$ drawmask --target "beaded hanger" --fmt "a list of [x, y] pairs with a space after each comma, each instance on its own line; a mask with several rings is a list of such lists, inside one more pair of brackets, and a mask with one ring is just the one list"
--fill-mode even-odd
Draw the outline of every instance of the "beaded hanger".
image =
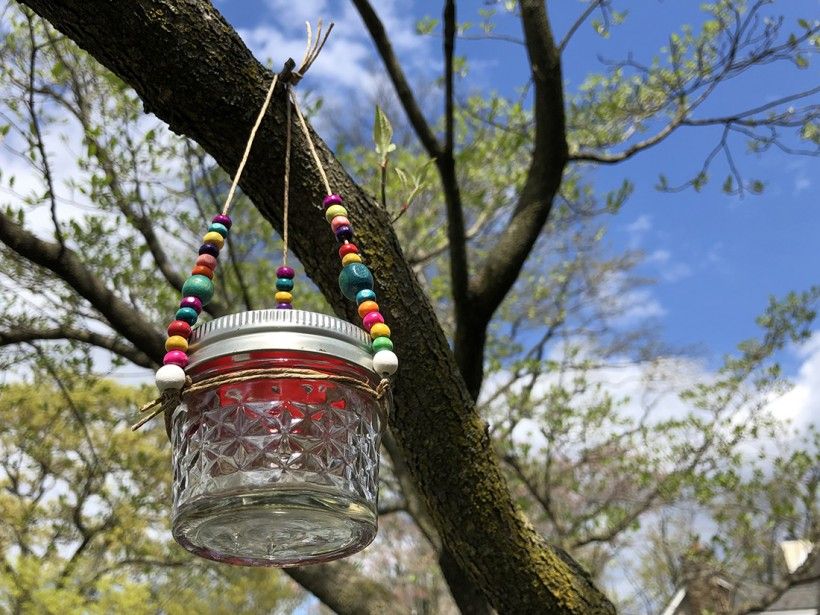
[[[282, 72], [275, 74], [261, 109], [251, 130], [244, 153], [231, 184], [222, 212], [214, 216], [202, 241], [195, 264], [182, 288], [182, 297], [174, 319], [168, 326], [163, 365], [156, 373], [156, 384], [163, 399], [168, 394], [179, 395], [181, 390], [191, 384], [184, 371], [188, 363], [188, 343], [203, 307], [212, 299], [214, 292], [213, 278], [218, 264], [218, 257], [233, 224], [228, 213], [257, 132], [266, 113], [277, 83], [281, 81], [285, 84], [287, 116], [283, 206], [283, 246], [282, 265], [276, 269], [276, 309], [292, 309], [295, 271], [287, 265], [288, 245], [288, 213], [291, 134], [291, 109], [294, 110], [326, 192], [323, 202], [326, 218], [340, 246], [338, 251], [342, 267], [339, 277], [340, 290], [347, 299], [356, 302], [363, 328], [370, 334], [374, 371], [386, 379], [397, 371], [398, 361], [391, 338], [391, 332], [379, 310], [372, 273], [364, 263], [358, 246], [353, 242], [354, 230], [341, 196], [333, 192], [292, 89], [317, 57], [333, 27], [332, 22], [322, 38], [322, 24], [319, 20], [315, 42], [307, 22], [307, 48], [299, 70], [292, 71], [296, 63], [289, 59]], [[140, 426], [156, 414], [151, 414], [133, 427]]]

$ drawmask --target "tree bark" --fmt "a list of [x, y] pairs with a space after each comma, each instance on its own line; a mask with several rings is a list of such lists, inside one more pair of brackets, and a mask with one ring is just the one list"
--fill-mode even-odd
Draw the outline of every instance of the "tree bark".
[[[357, 234], [357, 241], [375, 274], [382, 311], [391, 327], [401, 365], [395, 384], [395, 404], [389, 420], [445, 546], [500, 613], [613, 613], [611, 602], [593, 585], [589, 576], [564, 553], [547, 545], [514, 505], [493, 452], [486, 426], [478, 415], [430, 304], [403, 255], [387, 215], [351, 180], [319, 138], [315, 140], [334, 190], [343, 195]], [[135, 0], [125, 3], [102, 0], [22, 0], [132, 86], [145, 103], [145, 108], [167, 122], [174, 131], [196, 140], [228, 172], [234, 171], [272, 75], [252, 55], [221, 15], [206, 0]], [[336, 248], [331, 232], [317, 232], [324, 224], [321, 206], [323, 191], [302, 135], [296, 132], [292, 159], [290, 232], [292, 248], [338, 314], [355, 319], [355, 306], [346, 303], [338, 290]], [[281, 228], [281, 179], [285, 133], [284, 101], [280, 90], [262, 126], [240, 186], [274, 227]]]

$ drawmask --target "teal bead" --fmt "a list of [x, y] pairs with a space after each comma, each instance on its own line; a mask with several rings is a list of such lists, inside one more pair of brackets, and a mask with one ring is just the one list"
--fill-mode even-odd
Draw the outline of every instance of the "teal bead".
[[359, 291], [356, 295], [356, 299], [357, 305], [360, 305], [366, 301], [376, 301], [376, 293], [371, 289], [367, 288]]
[[193, 296], [199, 298], [204, 306], [212, 299], [214, 292], [214, 286], [211, 280], [207, 277], [203, 275], [191, 275], [186, 281], [183, 286], [182, 291], [183, 296]]
[[276, 290], [281, 291], [290, 292], [294, 287], [294, 282], [292, 279], [282, 278], [278, 278], [276, 281]]
[[378, 337], [373, 340], [371, 345], [374, 353], [383, 350], [388, 350], [392, 351], [394, 348], [393, 343], [389, 337], [381, 336], [383, 337]]
[[356, 299], [358, 293], [363, 290], [372, 289], [374, 282], [372, 274], [366, 265], [359, 263], [351, 263], [343, 268], [339, 276], [339, 285], [341, 290], [345, 297], [352, 301]]
[[180, 320], [185, 322], [190, 325], [194, 325], [197, 321], [198, 315], [194, 309], [190, 307], [181, 307], [176, 313], [176, 320]]
[[223, 238], [227, 237], [228, 233], [228, 228], [224, 225], [220, 223], [211, 223], [208, 228], [208, 232], [216, 232], [220, 234]]

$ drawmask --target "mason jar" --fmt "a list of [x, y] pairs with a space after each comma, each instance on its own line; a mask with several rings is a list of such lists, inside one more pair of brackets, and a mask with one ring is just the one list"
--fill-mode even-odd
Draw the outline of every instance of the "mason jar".
[[[188, 373], [194, 384], [219, 376], [217, 386], [187, 393], [171, 417], [173, 455], [173, 536], [188, 550], [206, 558], [240, 565], [287, 566], [326, 561], [352, 554], [368, 545], [376, 535], [380, 429], [379, 402], [373, 393], [380, 379], [373, 369], [368, 337], [365, 331], [345, 321], [327, 315], [297, 310], [259, 310], [221, 317], [196, 328], [191, 338]], [[275, 369], [274, 373], [247, 371]]]

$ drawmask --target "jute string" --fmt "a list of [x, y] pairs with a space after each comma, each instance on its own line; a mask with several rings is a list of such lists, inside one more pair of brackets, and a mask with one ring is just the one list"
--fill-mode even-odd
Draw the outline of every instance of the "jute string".
[[139, 410], [139, 414], [145, 414], [131, 429], [136, 431], [159, 414], [164, 413], [167, 421], [179, 405], [192, 395], [216, 389], [225, 385], [241, 383], [261, 379], [296, 379], [327, 380], [353, 388], [377, 400], [382, 428], [387, 425], [387, 407], [389, 399], [390, 381], [384, 377], [374, 389], [368, 381], [348, 376], [337, 375], [305, 368], [256, 368], [215, 376], [194, 382], [188, 376], [183, 390], [173, 389], [165, 391], [161, 396], [143, 405]]

